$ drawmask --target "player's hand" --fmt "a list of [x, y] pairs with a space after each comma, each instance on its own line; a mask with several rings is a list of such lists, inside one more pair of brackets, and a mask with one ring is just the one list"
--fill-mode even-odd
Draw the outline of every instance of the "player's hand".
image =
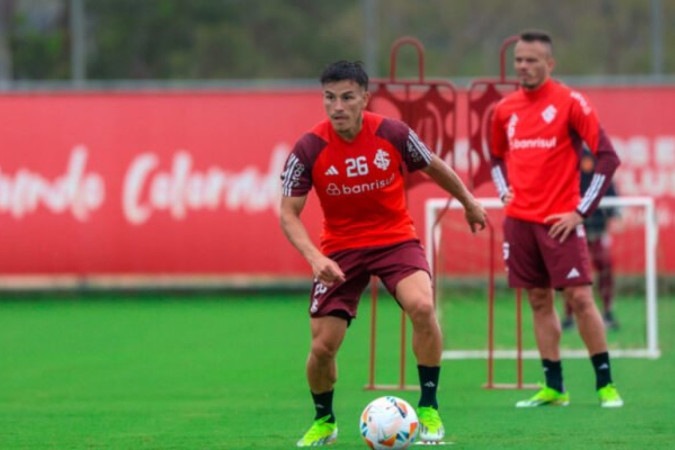
[[345, 276], [338, 264], [334, 261], [324, 256], [311, 263], [314, 277], [323, 284], [328, 287], [332, 286], [336, 282], [340, 283], [345, 281]]
[[501, 197], [501, 200], [504, 205], [507, 205], [512, 202], [514, 198], [514, 194], [512, 189], [509, 185], [507, 192]]
[[570, 234], [575, 230], [577, 226], [583, 222], [583, 218], [575, 211], [570, 212], [555, 214], [546, 217], [544, 221], [546, 223], [553, 223], [548, 233], [553, 239], [558, 239], [561, 243], [565, 241]]
[[465, 220], [469, 223], [472, 233], [474, 233], [485, 228], [487, 221], [487, 213], [484, 207], [477, 201], [473, 200], [465, 209]]

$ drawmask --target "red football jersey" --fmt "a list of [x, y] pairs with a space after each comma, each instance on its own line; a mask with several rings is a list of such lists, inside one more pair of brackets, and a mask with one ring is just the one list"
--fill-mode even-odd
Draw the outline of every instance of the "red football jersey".
[[407, 207], [404, 180], [404, 171], [414, 171], [430, 165], [432, 154], [407, 125], [402, 122], [364, 111], [362, 129], [352, 142], [345, 141], [334, 130], [329, 120], [322, 121], [300, 139], [287, 159], [282, 178], [282, 196], [306, 196], [313, 186], [319, 199], [324, 216], [323, 230], [321, 237], [321, 248], [325, 255], [344, 249], [387, 245], [417, 238], [417, 234]]
[[[490, 141], [494, 167], [492, 174], [501, 196], [510, 185], [515, 197], [506, 207], [506, 214], [519, 219], [542, 223], [549, 215], [577, 210], [583, 216], [588, 215], [597, 205], [618, 163], [618, 157], [600, 126], [598, 119], [588, 100], [581, 94], [554, 80], [549, 80], [533, 92], [521, 89], [507, 96], [496, 105], [492, 119]], [[579, 163], [584, 142], [602, 162], [596, 170], [595, 189], [587, 192], [583, 202], [580, 197], [580, 178]], [[498, 163], [505, 161], [506, 174]]]

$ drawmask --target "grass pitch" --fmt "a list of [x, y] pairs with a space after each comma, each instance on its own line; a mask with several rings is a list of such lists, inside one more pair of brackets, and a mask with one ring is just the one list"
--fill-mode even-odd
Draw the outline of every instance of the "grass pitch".
[[[62, 294], [4, 294], [0, 306], [0, 449], [124, 449], [290, 449], [312, 421], [313, 412], [303, 370], [309, 342], [306, 294], [106, 293]], [[530, 395], [532, 391], [484, 390], [485, 361], [444, 361], [439, 398], [451, 449], [536, 449], [543, 448], [605, 449], [672, 448], [675, 437], [675, 301], [665, 297], [659, 303], [661, 358], [657, 360], [614, 359], [613, 373], [626, 403], [624, 408], [606, 411], [597, 406], [589, 360], [564, 360], [564, 373], [572, 404], [566, 408], [514, 409], [514, 402]], [[352, 324], [339, 357], [339, 379], [334, 403], [341, 433], [334, 449], [366, 449], [358, 433], [358, 417], [363, 407], [376, 396], [394, 393], [415, 404], [418, 393], [409, 391], [364, 391], [368, 379], [369, 301], [364, 298], [359, 318]], [[388, 297], [383, 297], [379, 308], [377, 382], [397, 383], [400, 311]], [[452, 308], [452, 317], [467, 317], [452, 328], [453, 340], [465, 335], [469, 341], [484, 338], [485, 328], [475, 326], [476, 307], [462, 308], [462, 301]], [[525, 361], [527, 382], [541, 380], [538, 361]], [[409, 382], [415, 384], [414, 362], [409, 354], [406, 374]]]

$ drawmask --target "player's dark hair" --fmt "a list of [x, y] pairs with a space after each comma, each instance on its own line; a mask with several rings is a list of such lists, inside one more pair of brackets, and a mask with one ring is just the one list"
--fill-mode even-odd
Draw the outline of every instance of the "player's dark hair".
[[368, 86], [369, 78], [365, 70], [361, 61], [352, 61], [341, 60], [331, 64], [325, 68], [321, 75], [320, 80], [322, 85], [326, 83], [347, 80], [353, 81], [366, 90], [368, 90]]
[[526, 30], [520, 33], [519, 38], [522, 41], [530, 43], [533, 42], [540, 42], [548, 45], [552, 50], [553, 44], [552, 39], [550, 35], [546, 32], [542, 30], [530, 29], [531, 30]]

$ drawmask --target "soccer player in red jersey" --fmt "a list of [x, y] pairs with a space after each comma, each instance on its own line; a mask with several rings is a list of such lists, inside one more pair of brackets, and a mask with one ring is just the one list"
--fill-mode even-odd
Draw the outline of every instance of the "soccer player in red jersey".
[[[336, 357], [350, 322], [356, 316], [359, 300], [372, 275], [377, 275], [411, 320], [413, 331], [412, 346], [418, 365], [421, 393], [418, 405], [421, 439], [427, 441], [441, 441], [444, 435], [436, 394], [439, 378], [442, 347], [441, 331], [436, 317], [429, 266], [406, 204], [404, 172], [421, 170], [464, 205], [466, 220], [473, 232], [485, 227], [486, 212], [470, 193], [455, 172], [421, 142], [416, 134], [403, 122], [371, 113], [365, 110], [369, 100], [368, 77], [360, 62], [338, 61], [325, 69], [320, 78], [327, 117], [299, 139], [288, 158], [282, 175], [281, 228], [291, 243], [310, 264], [314, 277], [309, 306], [311, 337], [311, 347], [306, 365], [307, 378], [316, 413], [313, 424], [296, 445], [301, 447], [331, 444], [337, 437], [337, 426], [332, 404], [337, 374]], [[318, 196], [324, 217], [320, 249], [314, 244], [301, 220], [301, 216], [309, 191], [313, 188]]]
[[[514, 50], [514, 66], [521, 88], [503, 99], [495, 106], [491, 126], [492, 176], [500, 196], [505, 204], [504, 251], [510, 287], [526, 289], [533, 314], [534, 330], [547, 384], [530, 399], [517, 402], [516, 407], [532, 407], [544, 405], [567, 405], [570, 397], [563, 384], [560, 350], [561, 327], [554, 305], [554, 290], [561, 291], [565, 300], [573, 309], [581, 336], [587, 348], [596, 376], [596, 388], [602, 407], [621, 407], [623, 402], [612, 380], [606, 337], [603, 321], [593, 298], [590, 262], [582, 221], [595, 210], [620, 161], [589, 102], [583, 95], [550, 78], [554, 63], [551, 37], [543, 31], [527, 31], [520, 35]], [[597, 159], [595, 171], [589, 187], [581, 197], [579, 164], [584, 141]]]

